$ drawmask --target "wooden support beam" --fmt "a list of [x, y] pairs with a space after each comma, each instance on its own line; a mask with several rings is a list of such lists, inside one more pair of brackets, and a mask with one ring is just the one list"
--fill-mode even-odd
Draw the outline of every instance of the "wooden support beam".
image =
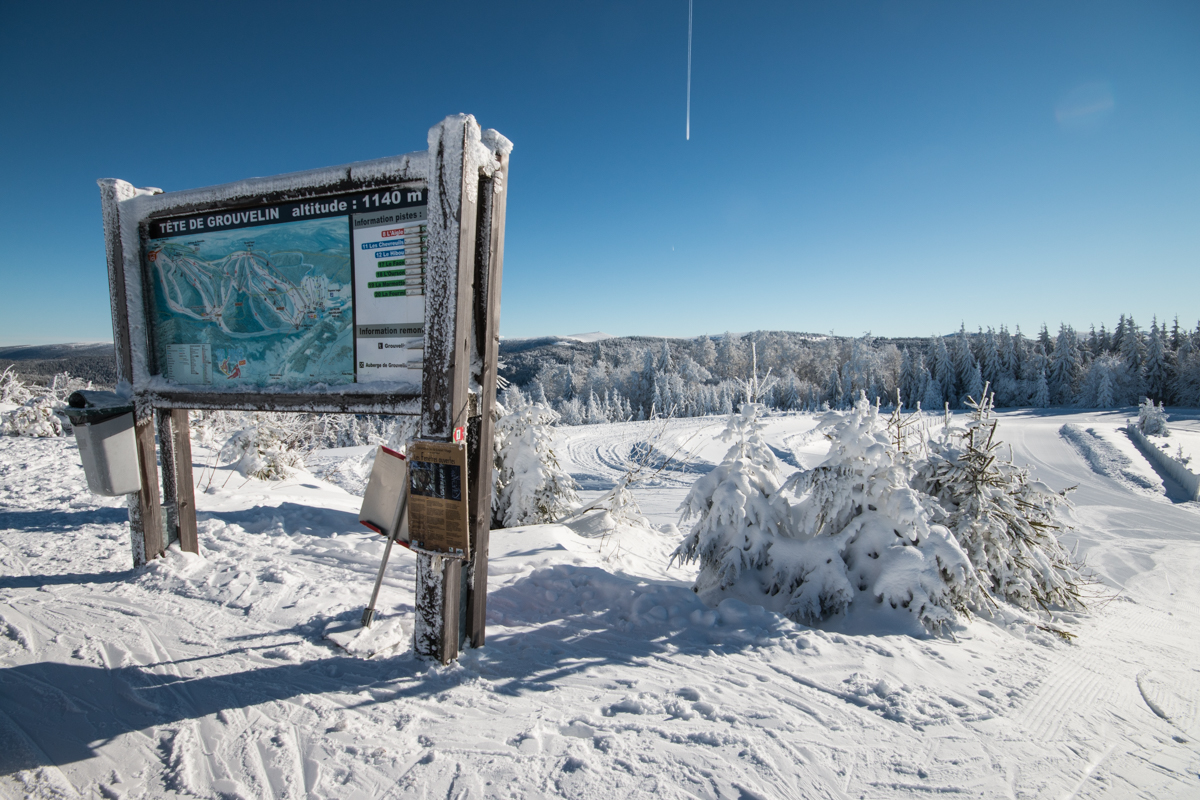
[[[133, 358], [130, 327], [130, 307], [126, 283], [125, 261], [126, 257], [120, 203], [137, 195], [138, 191], [128, 182], [112, 179], [99, 180], [110, 288], [110, 298], [117, 372], [118, 389], [131, 390], [133, 379]], [[163, 550], [161, 512], [159, 497], [153, 414], [148, 407], [142, 406], [135, 427], [142, 490], [128, 496], [130, 532], [134, 567], [145, 565], [148, 560], [160, 556]]]
[[[431, 440], [450, 441], [455, 427], [465, 425], [468, 411], [472, 322], [472, 286], [474, 274], [476, 221], [479, 177], [474, 155], [479, 145], [480, 129], [472, 117], [461, 115], [447, 118], [430, 133], [431, 168], [428, 213], [430, 236], [426, 278], [426, 321], [420, 435]], [[416, 655], [448, 663], [457, 658], [460, 642], [461, 562], [418, 553], [414, 642]]]
[[181, 550], [199, 554], [194, 481], [192, 470], [192, 458], [190, 438], [189, 413], [187, 409], [173, 409], [170, 411], [175, 465], [175, 484], [179, 540]]
[[161, 509], [164, 516], [165, 532], [163, 546], [168, 549], [173, 540], [178, 540], [178, 507], [176, 491], [177, 477], [171, 414], [169, 410], [157, 409], [155, 413], [159, 446], [159, 461], [162, 485]]
[[476, 378], [481, 388], [480, 415], [472, 425], [470, 441], [475, 449], [472, 464], [472, 493], [469, 497], [472, 559], [466, 583], [466, 636], [474, 648], [482, 647], [486, 640], [488, 557], [491, 518], [494, 429], [493, 412], [496, 398], [500, 308], [509, 156], [506, 147], [497, 152], [498, 167], [490, 180], [480, 182], [480, 224], [478, 232], [475, 286], [475, 344], [483, 374]]
[[140, 531], [135, 529], [132, 502], [130, 519], [134, 553], [134, 565], [139, 566], [162, 555], [165, 548], [159, 489], [159, 483], [155, 443], [155, 427], [153, 414], [136, 419], [135, 428], [142, 491], [137, 493], [137, 520]]

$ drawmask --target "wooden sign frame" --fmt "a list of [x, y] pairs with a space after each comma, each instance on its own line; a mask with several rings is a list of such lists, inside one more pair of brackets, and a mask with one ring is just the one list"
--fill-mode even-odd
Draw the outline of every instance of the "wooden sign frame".
[[[454, 114], [429, 130], [427, 150], [390, 158], [180, 192], [140, 189], [117, 179], [100, 180], [119, 391], [134, 399], [142, 491], [129, 496], [130, 525], [135, 567], [161, 555], [174, 534], [186, 550], [198, 552], [188, 419], [188, 409], [216, 409], [419, 415], [421, 438], [449, 443], [456, 427], [467, 427], [468, 561], [448, 557], [418, 555], [415, 648], [418, 654], [447, 662], [455, 658], [464, 636], [479, 647], [485, 639], [488, 522], [491, 502], [492, 414], [495, 404], [499, 312], [510, 141], [493, 130], [482, 131], [472, 116]], [[425, 267], [424, 355], [419, 389], [383, 383], [293, 387], [273, 386], [230, 392], [206, 391], [165, 381], [156, 357], [146, 245], [151, 224], [220, 209], [253, 209], [384, 188], [421, 187], [427, 191], [428, 252]], [[460, 624], [460, 610], [468, 609], [465, 631]], [[161, 488], [155, 439], [161, 452]]]

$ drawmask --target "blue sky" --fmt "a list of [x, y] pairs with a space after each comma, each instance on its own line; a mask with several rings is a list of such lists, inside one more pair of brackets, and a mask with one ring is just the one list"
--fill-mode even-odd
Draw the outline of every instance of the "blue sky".
[[421, 150], [427, 129], [447, 114], [466, 111], [513, 139], [502, 328], [505, 337], [591, 331], [668, 336], [767, 329], [916, 336], [991, 325], [1113, 324], [1125, 312], [1146, 326], [1154, 314], [1195, 326], [1200, 315], [1200, 3], [1035, 2], [725, 3], [695, 0], [691, 141], [684, 141], [687, 1], [642, 3], [403, 3], [9, 4], [0, 31], [0, 273], [7, 300], [0, 322], [0, 344], [111, 340], [97, 177], [174, 190]]

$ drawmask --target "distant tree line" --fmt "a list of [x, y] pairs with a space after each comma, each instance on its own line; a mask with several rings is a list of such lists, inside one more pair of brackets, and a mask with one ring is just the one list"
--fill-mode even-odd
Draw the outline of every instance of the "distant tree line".
[[508, 388], [510, 402], [520, 398], [546, 403], [559, 412], [565, 425], [729, 413], [745, 400], [745, 384], [757, 364], [762, 403], [779, 411], [850, 407], [861, 391], [885, 405], [921, 406], [928, 411], [963, 407], [967, 397], [979, 398], [988, 384], [999, 407], [1073, 406], [1105, 409], [1135, 405], [1145, 396], [1170, 405], [1200, 406], [1200, 324], [1192, 331], [1153, 321], [1148, 331], [1124, 314], [1111, 332], [1103, 326], [1082, 336], [1064, 323], [1053, 336], [1044, 325], [1034, 339], [1004, 327], [919, 340], [885, 340], [866, 335], [854, 338], [762, 331], [750, 334], [666, 340], [619, 338], [556, 350], [549, 348], [521, 353], [523, 380]]
[[46, 383], [56, 375], [67, 373], [76, 378], [86, 381], [90, 381], [99, 386], [113, 386], [117, 381], [115, 355], [83, 355], [61, 358], [11, 360], [13, 359], [0, 359], [0, 370], [10, 367], [25, 380], [35, 383]]

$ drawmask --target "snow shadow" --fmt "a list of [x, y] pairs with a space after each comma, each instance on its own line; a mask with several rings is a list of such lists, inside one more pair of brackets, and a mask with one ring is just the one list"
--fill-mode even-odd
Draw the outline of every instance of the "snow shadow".
[[124, 507], [103, 507], [89, 509], [20, 511], [0, 510], [0, 529], [31, 531], [55, 531], [70, 530], [89, 525], [123, 524], [128, 522], [128, 510]]
[[[409, 653], [389, 659], [367, 660], [341, 655], [294, 663], [274, 663], [271, 647], [238, 647], [226, 652], [151, 665], [134, 665], [111, 669], [85, 663], [42, 661], [0, 669], [0, 774], [83, 761], [95, 757], [99, 748], [117, 736], [192, 719], [306, 695], [346, 694], [349, 705], [369, 705], [430, 696], [485, 677], [494, 691], [508, 695], [551, 691], [564, 681], [596, 682], [609, 666], [626, 667], [651, 661], [671, 661], [682, 654], [715, 655], [739, 652], [782, 639], [799, 639], [809, 630], [760, 608], [731, 600], [709, 610], [688, 588], [634, 583], [596, 568], [558, 566], [535, 572], [489, 594], [491, 628], [486, 648], [464, 651], [459, 664], [445, 669], [417, 660]], [[219, 670], [220, 660], [232, 658], [239, 671], [219, 675], [177, 676], [184, 662], [211, 659]], [[264, 650], [263, 657], [246, 662], [247, 650]]]
[[485, 649], [464, 653], [463, 658], [501, 693], [515, 694], [527, 691], [549, 691], [560, 681], [605, 666], [628, 666], [681, 654], [707, 655], [736, 653], [782, 639], [798, 639], [809, 629], [761, 608], [730, 599], [711, 610], [689, 588], [677, 585], [638, 583], [596, 567], [562, 565], [540, 570], [488, 594], [489, 633]]
[[360, 533], [369, 530], [360, 524], [356, 513], [289, 502], [283, 502], [276, 506], [257, 505], [243, 510], [202, 512], [197, 515], [199, 520], [213, 519], [237, 526], [250, 533], [260, 533], [279, 530], [290, 533], [302, 532], [309, 535], [327, 538], [332, 534], [351, 532]]
[[[272, 666], [256, 666], [241, 672], [219, 676], [181, 677], [156, 671], [173, 665], [129, 666], [111, 670], [88, 664], [44, 661], [0, 669], [0, 775], [44, 766], [76, 763], [95, 757], [99, 748], [117, 736], [177, 722], [309, 694], [376, 692], [379, 702], [399, 695], [389, 683], [401, 673], [426, 669], [419, 661], [365, 661], [348, 656]], [[423, 680], [401, 692], [412, 694], [441, 691], [447, 682], [433, 675], [431, 687]]]
[[1121, 433], [1131, 441], [1140, 453], [1144, 454], [1146, 462], [1161, 479], [1165, 496], [1174, 504], [1191, 503], [1193, 499], [1182, 485], [1165, 469], [1153, 458], [1145, 452], [1145, 448], [1125, 429], [1121, 429]]
[[40, 575], [0, 576], [0, 589], [39, 589], [46, 586], [63, 585], [101, 584], [125, 582], [136, 576], [136, 570], [130, 570], [96, 573], [75, 573]]

